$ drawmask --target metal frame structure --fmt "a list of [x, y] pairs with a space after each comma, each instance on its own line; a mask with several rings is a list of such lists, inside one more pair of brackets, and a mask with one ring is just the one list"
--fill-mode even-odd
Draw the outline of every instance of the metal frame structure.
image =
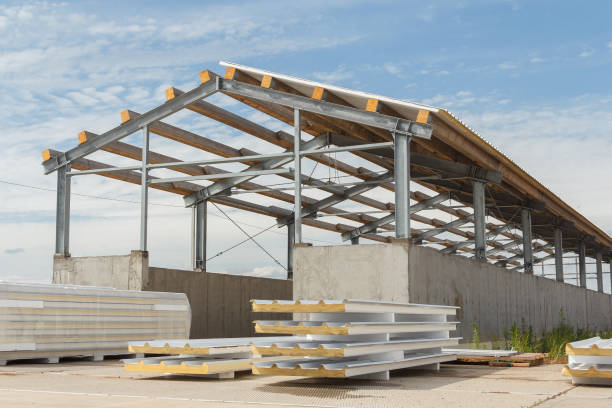
[[[46, 174], [57, 171], [56, 253], [69, 256], [70, 181], [73, 176], [94, 174], [141, 185], [140, 250], [147, 251], [148, 188], [183, 195], [186, 207], [195, 207], [193, 264], [199, 269], [206, 270], [207, 202], [211, 202], [277, 218], [278, 226], [288, 226], [288, 278], [292, 276], [293, 246], [303, 242], [302, 224], [342, 234], [342, 240], [357, 244], [361, 238], [388, 243], [394, 238], [411, 239], [414, 243], [431, 245], [445, 253], [459, 253], [527, 273], [533, 273], [533, 264], [555, 258], [557, 280], [564, 281], [563, 250], [580, 254], [580, 286], [586, 286], [585, 257], [597, 258], [597, 289], [603, 291], [601, 264], [612, 259], [612, 239], [543, 186], [445, 110], [318, 83], [229, 63], [221, 63], [227, 68], [223, 78], [207, 70], [200, 73], [201, 85], [187, 92], [170, 87], [166, 92], [166, 103], [142, 114], [127, 110], [122, 113], [122, 124], [100, 135], [85, 131], [79, 134], [79, 145], [65, 152], [48, 149], [43, 152], [43, 167]], [[248, 149], [236, 149], [215, 140], [163, 122], [164, 118], [185, 108], [281, 148], [283, 152], [262, 154]], [[216, 93], [222, 93], [293, 127], [293, 134], [269, 129], [246, 118], [203, 100]], [[148, 149], [150, 132], [220, 157], [206, 160], [182, 161]], [[345, 183], [318, 180], [302, 173], [302, 162], [306, 159], [341, 172], [353, 180]], [[140, 161], [138, 165], [119, 167], [87, 159], [88, 154], [103, 151]], [[264, 205], [231, 197], [242, 193], [256, 194], [291, 204], [293, 209]], [[290, 180], [292, 187], [276, 188], [252, 182], [255, 178], [271, 174]], [[394, 203], [385, 203], [367, 194], [374, 188], [394, 192]], [[372, 165], [374, 169], [354, 166], [350, 161], [340, 161], [331, 155], [340, 152]], [[180, 177], [159, 178], [149, 174], [158, 168], [183, 173]], [[335, 206], [348, 200], [367, 208], [350, 213]], [[142, 147], [134, 146], [120, 140], [142, 130]], [[227, 164], [248, 166], [240, 171], [230, 171], [212, 166]], [[322, 199], [313, 199], [302, 191], [315, 190], [329, 195]], [[450, 221], [422, 215], [429, 210], [450, 216]], [[321, 221], [323, 215], [345, 219], [351, 224]], [[421, 186], [437, 194], [427, 195], [410, 185]], [[372, 209], [383, 214], [380, 218], [370, 215]], [[426, 228], [415, 228], [416, 223]]]

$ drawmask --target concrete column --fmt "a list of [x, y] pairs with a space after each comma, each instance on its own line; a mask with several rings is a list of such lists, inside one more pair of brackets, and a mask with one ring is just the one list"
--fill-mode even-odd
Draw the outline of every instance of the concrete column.
[[55, 254], [70, 256], [69, 249], [69, 235], [70, 213], [70, 199], [71, 179], [69, 175], [67, 175], [71, 168], [70, 164], [65, 165], [57, 170], [57, 190], [56, 213], [56, 231]]
[[486, 256], [485, 227], [485, 219], [486, 215], [485, 208], [485, 189], [486, 183], [479, 180], [472, 180], [473, 190], [474, 225], [475, 253], [475, 258], [485, 260]]
[[602, 259], [602, 253], [597, 251], [596, 256], [596, 273], [597, 287], [597, 291], [603, 293], [603, 280]]
[[533, 274], [533, 250], [532, 241], [531, 218], [531, 209], [523, 208], [521, 212], [522, 231], [523, 237], [523, 248], [524, 268], [524, 272], [528, 274]]
[[148, 125], [146, 125], [142, 128], [143, 138], [141, 160], [142, 165], [141, 170], [141, 208], [140, 231], [140, 251], [147, 251], [147, 235], [148, 213], [148, 170], [147, 168], [149, 152], [149, 132]]
[[612, 294], [612, 257], [609, 262], [610, 279], [610, 294]]
[[293, 279], [294, 250], [295, 238], [295, 226], [292, 222], [287, 225], [287, 279]]
[[587, 287], [586, 272], [586, 245], [584, 241], [580, 241], [579, 244], [579, 286], [585, 288]]
[[206, 258], [207, 236], [207, 200], [204, 200], [196, 204], [195, 209], [195, 269], [206, 271]]
[[294, 111], [294, 182], [295, 186], [294, 190], [294, 227], [295, 243], [302, 243], [302, 229], [301, 212], [302, 208], [301, 197], [301, 157], [300, 153], [301, 137], [301, 115], [299, 109], [295, 108]]
[[554, 248], [555, 262], [556, 280], [560, 282], [564, 281], [563, 257], [562, 240], [562, 230], [559, 228], [554, 228]]
[[394, 168], [395, 190], [395, 226], [396, 238], [410, 238], [410, 214], [409, 210], [410, 204], [410, 136], [398, 133], [394, 133]]
[[354, 245], [358, 245], [359, 243], [359, 236], [355, 236], [357, 237], [352, 237], [351, 240], [351, 244]]

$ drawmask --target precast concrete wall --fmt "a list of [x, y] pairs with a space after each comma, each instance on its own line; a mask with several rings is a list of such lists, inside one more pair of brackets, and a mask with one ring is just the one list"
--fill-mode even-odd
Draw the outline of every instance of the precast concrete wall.
[[458, 314], [459, 325], [457, 334], [469, 342], [472, 338], [472, 323], [477, 323], [482, 340], [503, 338], [504, 330], [509, 330], [514, 323], [525, 328], [532, 327], [536, 336], [559, 324], [562, 312], [567, 323], [575, 327], [599, 330], [612, 328], [612, 296], [585, 289], [539, 276], [528, 275], [456, 255], [445, 255], [434, 249], [412, 245], [406, 240], [399, 240], [390, 244], [313, 247], [300, 247], [295, 249], [294, 260], [294, 299], [327, 299], [357, 298], [460, 306], [462, 310]]
[[54, 257], [53, 283], [93, 286], [103, 286], [121, 289], [185, 293], [189, 299], [192, 311], [191, 338], [234, 337], [245, 337], [254, 335], [252, 320], [260, 319], [291, 319], [290, 315], [251, 313], [250, 299], [292, 299], [292, 281], [283, 280], [162, 268], [148, 267], [148, 253], [140, 251], [132, 251], [130, 255], [90, 257], [66, 257], [58, 255]]
[[246, 337], [255, 335], [252, 320], [291, 319], [291, 315], [251, 312], [250, 299], [292, 299], [292, 281], [245, 276], [149, 267], [148, 280], [142, 290], [185, 293], [189, 299], [192, 310], [191, 338], [229, 337]]

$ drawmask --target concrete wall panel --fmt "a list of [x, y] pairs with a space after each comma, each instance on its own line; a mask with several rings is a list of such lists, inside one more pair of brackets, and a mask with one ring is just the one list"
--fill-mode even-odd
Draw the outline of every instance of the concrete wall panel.
[[[295, 276], [294, 297], [305, 299], [332, 298], [355, 298], [406, 301], [417, 303], [456, 305], [462, 308], [458, 316], [461, 323], [456, 334], [468, 341], [472, 339], [472, 322], [478, 323], [481, 339], [503, 338], [504, 329], [509, 330], [514, 323], [525, 328], [532, 327], [536, 337], [558, 325], [561, 308], [567, 322], [575, 327], [601, 330], [612, 327], [612, 295], [599, 293], [538, 276], [528, 275], [463, 257], [442, 254], [434, 249], [409, 245], [405, 240], [390, 244], [314, 247], [300, 247], [295, 250]], [[399, 251], [395, 247], [402, 247], [401, 257]]]

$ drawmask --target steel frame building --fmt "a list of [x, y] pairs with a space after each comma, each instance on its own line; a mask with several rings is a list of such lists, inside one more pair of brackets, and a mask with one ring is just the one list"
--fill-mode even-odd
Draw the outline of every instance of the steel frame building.
[[[572, 251], [579, 255], [579, 284], [586, 288], [586, 256], [596, 259], [597, 290], [603, 292], [602, 263], [612, 261], [612, 238], [568, 205], [446, 110], [305, 80], [230, 63], [221, 62], [227, 68], [223, 78], [208, 70], [200, 74], [201, 84], [187, 93], [172, 87], [166, 91], [167, 102], [143, 114], [127, 110], [121, 113], [123, 124], [100, 135], [85, 131], [79, 134], [79, 145], [65, 152], [48, 149], [43, 152], [44, 174], [57, 171], [56, 254], [69, 255], [70, 193], [71, 177], [94, 174], [141, 185], [140, 251], [147, 251], [148, 188], [184, 195], [185, 206], [194, 208], [195, 268], [206, 270], [207, 202], [211, 202], [276, 218], [279, 226], [288, 226], [288, 278], [292, 277], [293, 245], [302, 243], [302, 224], [340, 233], [343, 239], [357, 245], [361, 238], [385, 243], [395, 238], [383, 234], [392, 231], [396, 238], [411, 239], [414, 244], [433, 243], [442, 253], [459, 253], [532, 275], [534, 264], [554, 258], [557, 281], [564, 281], [563, 252]], [[261, 154], [247, 149], [238, 149], [161, 121], [184, 108], [285, 149], [282, 153]], [[204, 100], [218, 91], [293, 127], [293, 134], [272, 130]], [[213, 154], [220, 158], [194, 161], [182, 161], [148, 149], [150, 132]], [[313, 179], [302, 173], [302, 162], [305, 158], [353, 177], [354, 181], [347, 183], [331, 183]], [[139, 161], [139, 165], [118, 167], [87, 159], [87, 154], [102, 150]], [[271, 173], [293, 181], [293, 194], [252, 182], [254, 178]], [[232, 197], [239, 191], [247, 191], [292, 204], [293, 211], [275, 206], [268, 206]], [[382, 174], [330, 158], [330, 153], [348, 152], [383, 170]], [[388, 214], [379, 218], [369, 215], [372, 211], [346, 212], [334, 206], [347, 200]], [[365, 195], [377, 187], [394, 193], [394, 203], [386, 203]], [[451, 223], [417, 213], [433, 208], [454, 217]], [[149, 175], [152, 170], [164, 168], [183, 173], [180, 177], [160, 178]], [[142, 147], [126, 144], [122, 139], [138, 131], [142, 132]], [[334, 215], [360, 225], [335, 224], [318, 219], [323, 215]], [[240, 163], [247, 166], [240, 171], [228, 171], [212, 166], [224, 163]], [[302, 194], [302, 189], [316, 189], [328, 195], [323, 199], [315, 200]], [[410, 189], [411, 181], [438, 193], [430, 196]], [[410, 220], [430, 226], [425, 229], [411, 228]], [[450, 199], [469, 209], [443, 204]], [[497, 221], [486, 223], [487, 214]]]

